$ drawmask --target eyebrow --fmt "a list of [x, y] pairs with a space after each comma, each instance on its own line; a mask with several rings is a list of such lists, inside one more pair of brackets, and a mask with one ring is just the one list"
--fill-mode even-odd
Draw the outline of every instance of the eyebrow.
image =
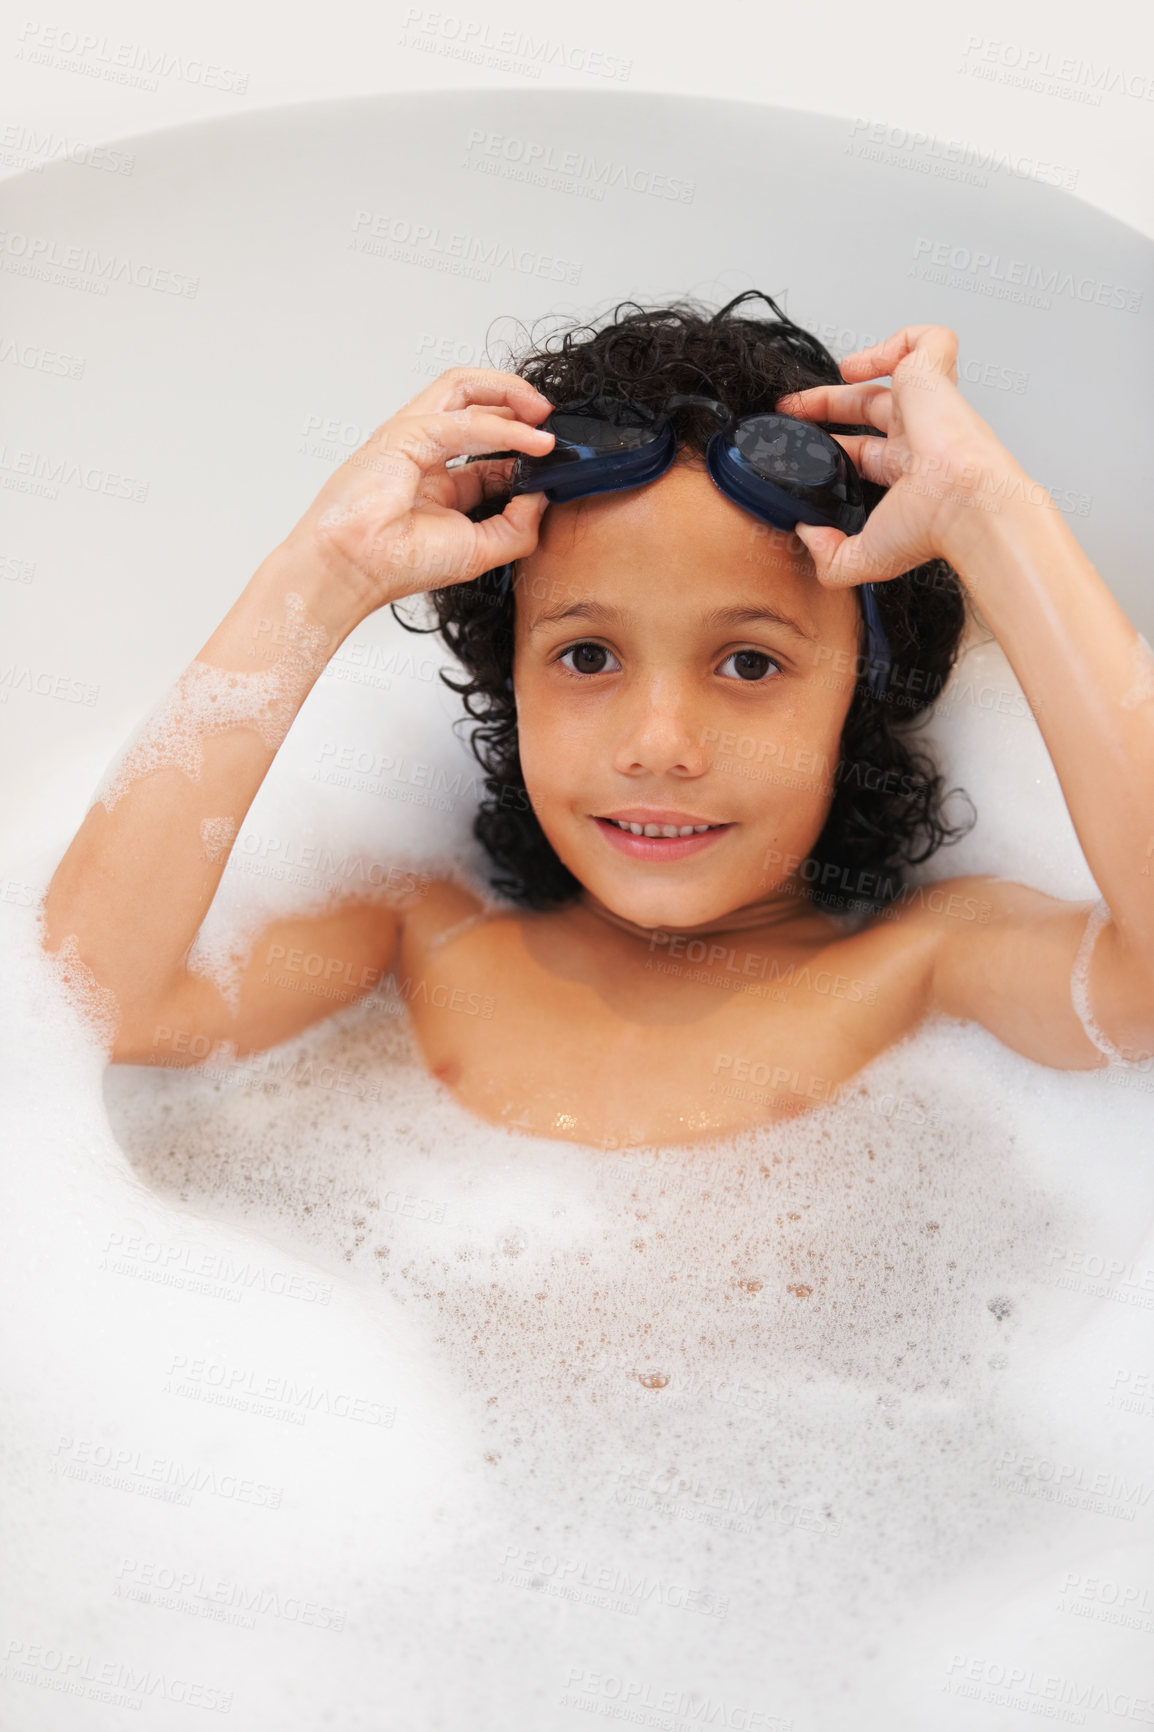
[[[763, 622], [786, 628], [811, 643], [817, 642], [817, 634], [790, 616], [764, 605], [747, 607], [735, 606], [714, 609], [702, 617], [702, 624], [707, 627], [735, 626]], [[529, 631], [533, 632], [569, 619], [580, 619], [610, 626], [624, 624], [629, 616], [627, 610], [591, 601], [577, 603], [571, 606], [548, 609], [539, 615]]]

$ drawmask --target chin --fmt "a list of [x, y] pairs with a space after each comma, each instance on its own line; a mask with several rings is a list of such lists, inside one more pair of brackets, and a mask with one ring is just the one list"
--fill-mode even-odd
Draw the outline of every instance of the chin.
[[716, 918], [757, 897], [756, 891], [745, 897], [741, 893], [697, 886], [676, 887], [614, 880], [601, 886], [594, 882], [586, 886], [615, 913], [640, 925], [656, 928], [688, 927]]
[[[764, 895], [760, 874], [752, 869], [748, 838], [738, 861], [734, 850], [741, 847], [736, 836], [724, 836], [724, 828], [707, 836], [649, 838], [620, 835], [606, 830], [591, 840], [583, 828], [576, 833], [566, 824], [564, 836], [548, 836], [552, 846], [583, 887], [619, 916], [646, 927], [690, 927], [719, 917]], [[744, 865], [749, 878], [732, 868]], [[564, 851], [558, 840], [575, 844]]]

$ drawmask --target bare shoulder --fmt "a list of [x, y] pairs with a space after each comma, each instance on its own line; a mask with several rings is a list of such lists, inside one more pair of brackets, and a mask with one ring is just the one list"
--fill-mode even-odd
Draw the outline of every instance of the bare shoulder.
[[907, 885], [891, 903], [855, 932], [836, 936], [825, 951], [827, 960], [861, 989], [852, 995], [883, 1012], [887, 1039], [895, 1039], [932, 1010], [952, 1010], [941, 995], [941, 980], [956, 972], [959, 955], [970, 970], [990, 965], [990, 958], [1013, 935], [1039, 933], [1051, 921], [1067, 936], [1071, 905], [1024, 885], [985, 875], [968, 875], [920, 885]]
[[423, 880], [418, 890], [404, 899], [399, 911], [401, 919], [401, 943], [423, 947], [435, 943], [443, 943], [458, 926], [486, 915], [490, 909], [481, 896], [457, 880], [447, 877]]
[[904, 888], [895, 901], [883, 910], [877, 925], [887, 925], [913, 939], [916, 935], [933, 934], [938, 942], [976, 942], [984, 938], [1000, 943], [1011, 931], [1033, 931], [1039, 934], [1052, 927], [1065, 933], [1083, 922], [1091, 903], [1060, 898], [1019, 881], [992, 875], [967, 875]]
[[864, 955], [895, 960], [915, 955], [933, 967], [945, 956], [979, 958], [996, 953], [1006, 958], [1013, 949], [1036, 956], [1046, 947], [1056, 948], [1065, 959], [1074, 935], [1080, 935], [1090, 904], [1058, 898], [1024, 883], [991, 875], [966, 875], [907, 887], [848, 943]]
[[1013, 1049], [1036, 1061], [1065, 1068], [1085, 1068], [1101, 1061], [1088, 1040], [1071, 997], [1071, 981], [1092, 901], [1059, 898], [1020, 882], [993, 876], [971, 875], [910, 888], [855, 940], [893, 975], [916, 970], [924, 1010], [979, 1022]]

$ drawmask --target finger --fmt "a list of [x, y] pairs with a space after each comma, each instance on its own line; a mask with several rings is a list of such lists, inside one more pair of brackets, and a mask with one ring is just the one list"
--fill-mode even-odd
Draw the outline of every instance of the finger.
[[466, 513], [485, 500], [507, 491], [515, 458], [481, 461], [447, 468], [444, 475], [453, 488], [452, 501], [455, 509]]
[[893, 450], [884, 438], [877, 438], [867, 435], [851, 435], [831, 434], [837, 443], [843, 447], [859, 474], [872, 483], [885, 487], [891, 486], [901, 472], [900, 465]]
[[884, 431], [888, 429], [890, 413], [892, 409], [892, 392], [888, 386], [878, 383], [819, 385], [797, 393], [790, 393], [777, 401], [777, 412], [800, 419], [849, 424], [869, 423]]
[[[888, 374], [892, 379], [904, 362], [904, 374], [941, 374], [957, 385], [957, 368], [958, 336], [950, 327], [926, 324], [904, 327], [882, 342], [844, 357], [839, 365], [843, 375], [847, 380], [864, 380]], [[907, 363], [915, 356], [912, 366]]]
[[382, 463], [391, 457], [401, 463], [413, 463], [424, 473], [456, 456], [482, 455], [506, 448], [540, 456], [552, 448], [555, 436], [551, 433], [513, 418], [501, 416], [484, 407], [471, 406], [462, 410], [399, 418], [385, 425], [375, 443]]
[[535, 425], [545, 417], [553, 406], [546, 397], [518, 375], [494, 369], [477, 369], [459, 367], [448, 370], [421, 391], [400, 413], [450, 412], [473, 404], [504, 405], [514, 415]]

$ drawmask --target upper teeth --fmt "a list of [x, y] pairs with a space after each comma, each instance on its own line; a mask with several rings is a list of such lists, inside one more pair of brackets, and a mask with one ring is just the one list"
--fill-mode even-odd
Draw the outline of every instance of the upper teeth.
[[638, 836], [671, 838], [684, 837], [716, 827], [708, 824], [678, 826], [649, 823], [643, 824], [636, 822], [617, 820], [610, 820], [623, 830]]

